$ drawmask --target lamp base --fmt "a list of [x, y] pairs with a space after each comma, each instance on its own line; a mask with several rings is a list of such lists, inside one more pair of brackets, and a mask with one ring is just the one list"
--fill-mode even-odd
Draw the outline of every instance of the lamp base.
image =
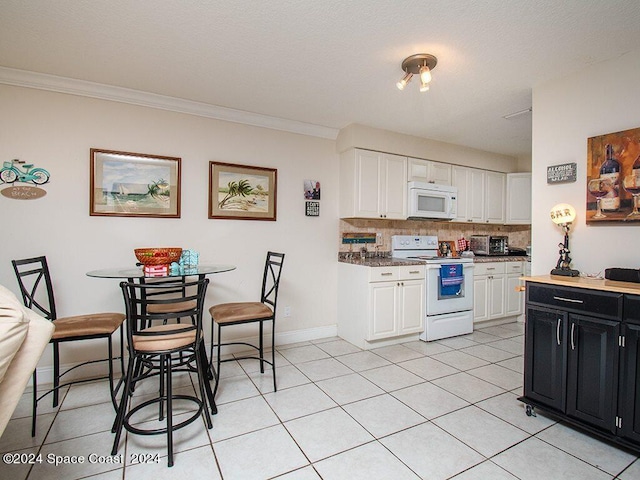
[[578, 270], [570, 269], [555, 268], [549, 273], [552, 275], [566, 276], [573, 277], [578, 277], [580, 273]]

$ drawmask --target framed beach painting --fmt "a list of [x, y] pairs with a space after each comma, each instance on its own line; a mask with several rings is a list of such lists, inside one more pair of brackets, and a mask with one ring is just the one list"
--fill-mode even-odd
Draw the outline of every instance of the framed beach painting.
[[209, 219], [235, 219], [276, 221], [277, 169], [215, 162], [211, 161], [209, 171]]
[[181, 158], [97, 149], [90, 149], [90, 216], [110, 216], [176, 218], [180, 218], [181, 170]]

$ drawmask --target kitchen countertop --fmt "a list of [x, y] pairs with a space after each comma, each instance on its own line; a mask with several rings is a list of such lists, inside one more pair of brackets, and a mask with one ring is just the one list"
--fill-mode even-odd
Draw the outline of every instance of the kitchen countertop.
[[407, 265], [424, 265], [423, 261], [411, 259], [403, 259], [391, 257], [368, 257], [363, 260], [358, 256], [354, 255], [354, 257], [352, 258], [339, 257], [339, 262], [370, 267], [406, 266]]
[[527, 282], [531, 282], [572, 287], [582, 288], [619, 293], [623, 293], [640, 295], [640, 283], [626, 282], [605, 279], [601, 279], [582, 277], [569, 277], [553, 275], [543, 275], [539, 276], [529, 276], [521, 277], [521, 279]]
[[[421, 260], [409, 259], [404, 259], [386, 256], [384, 257], [368, 257], [363, 260], [357, 254], [349, 259], [342, 255], [339, 256], [339, 262], [370, 267], [385, 267], [392, 266], [415, 265], [422, 265], [425, 263]], [[500, 262], [519, 261], [526, 261], [528, 257], [522, 256], [474, 256], [473, 259], [474, 263]], [[449, 257], [454, 261], [460, 257]]]
[[525, 256], [474, 256], [474, 263], [502, 262], [513, 262], [526, 261], [529, 259]]

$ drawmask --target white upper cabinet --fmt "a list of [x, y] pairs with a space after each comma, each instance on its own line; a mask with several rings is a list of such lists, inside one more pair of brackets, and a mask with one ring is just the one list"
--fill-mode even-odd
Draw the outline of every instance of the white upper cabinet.
[[531, 196], [532, 192], [531, 183], [531, 173], [509, 173], [506, 179], [506, 224], [531, 224], [531, 211], [532, 207]]
[[448, 164], [426, 160], [413, 158], [408, 158], [408, 181], [414, 181], [444, 185], [452, 185], [452, 166]]
[[478, 223], [493, 223], [500, 224], [504, 223], [505, 174], [461, 166], [452, 166], [452, 184], [458, 188], [458, 215], [455, 221]]
[[458, 202], [457, 210], [458, 214], [455, 220], [462, 222], [484, 223], [485, 219], [485, 185], [485, 171], [466, 167], [456, 166], [452, 166], [452, 185], [458, 188], [458, 192], [457, 196]]
[[340, 217], [406, 219], [407, 177], [407, 158], [405, 157], [364, 150], [353, 149], [341, 154], [340, 173]]
[[502, 173], [487, 171], [485, 183], [485, 217], [486, 223], [501, 224], [505, 224], [505, 201], [506, 175]]

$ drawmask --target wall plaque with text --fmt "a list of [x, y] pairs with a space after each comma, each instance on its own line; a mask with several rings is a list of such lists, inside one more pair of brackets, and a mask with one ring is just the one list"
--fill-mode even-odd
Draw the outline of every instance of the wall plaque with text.
[[551, 166], [547, 167], [547, 182], [548, 184], [576, 182], [577, 178], [577, 165], [574, 161], [574, 163], [569, 163]]

